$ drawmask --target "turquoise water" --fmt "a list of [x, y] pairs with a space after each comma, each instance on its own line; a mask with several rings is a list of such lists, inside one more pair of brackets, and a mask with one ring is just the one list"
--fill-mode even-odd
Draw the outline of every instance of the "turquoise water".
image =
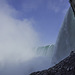
[[59, 33], [55, 47], [55, 53], [54, 57], [55, 61], [60, 61], [61, 60], [70, 54], [71, 51], [75, 51], [75, 18], [72, 10], [71, 7], [70, 7], [66, 15], [63, 23]]

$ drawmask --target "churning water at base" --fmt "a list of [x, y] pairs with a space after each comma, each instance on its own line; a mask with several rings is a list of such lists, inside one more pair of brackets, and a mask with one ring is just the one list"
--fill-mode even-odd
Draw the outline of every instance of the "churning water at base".
[[2, 66], [0, 64], [0, 75], [28, 75], [33, 72], [41, 70], [46, 69], [50, 67], [50, 58], [46, 57], [36, 57], [38, 58], [34, 58], [28, 61], [20, 63], [13, 64], [7, 63], [6, 64]]
[[59, 61], [61, 60], [70, 54], [71, 51], [75, 51], [75, 18], [72, 10], [71, 7], [70, 7], [66, 15], [61, 29], [59, 33], [59, 34], [55, 47], [55, 54], [53, 58], [54, 60], [58, 62]]

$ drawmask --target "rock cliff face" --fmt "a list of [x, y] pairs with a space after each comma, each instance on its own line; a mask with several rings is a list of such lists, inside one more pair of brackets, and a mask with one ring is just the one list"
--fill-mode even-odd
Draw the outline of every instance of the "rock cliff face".
[[75, 0], [69, 0], [70, 3], [74, 13], [74, 17], [75, 15]]
[[75, 53], [72, 51], [69, 56], [54, 66], [53, 67], [46, 70], [35, 72], [29, 75], [75, 75]]

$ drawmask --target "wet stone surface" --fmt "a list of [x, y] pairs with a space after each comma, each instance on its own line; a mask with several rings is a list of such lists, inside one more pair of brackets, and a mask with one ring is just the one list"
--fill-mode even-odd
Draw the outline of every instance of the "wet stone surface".
[[54, 66], [46, 70], [36, 72], [29, 74], [32, 75], [75, 75], [75, 53], [72, 51], [69, 56]]

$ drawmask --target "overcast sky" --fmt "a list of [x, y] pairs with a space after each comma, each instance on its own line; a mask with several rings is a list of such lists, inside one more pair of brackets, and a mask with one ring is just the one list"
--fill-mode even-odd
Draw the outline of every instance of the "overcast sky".
[[13, 12], [13, 17], [18, 19], [23, 20], [25, 18], [33, 21], [34, 24], [33, 25], [34, 28], [39, 35], [41, 43], [41, 45], [54, 44], [56, 41], [60, 28], [64, 19], [64, 17], [69, 7], [69, 3], [68, 0], [6, 0], [6, 1], [10, 7], [16, 10], [17, 12], [18, 10], [18, 12], [14, 14]]

